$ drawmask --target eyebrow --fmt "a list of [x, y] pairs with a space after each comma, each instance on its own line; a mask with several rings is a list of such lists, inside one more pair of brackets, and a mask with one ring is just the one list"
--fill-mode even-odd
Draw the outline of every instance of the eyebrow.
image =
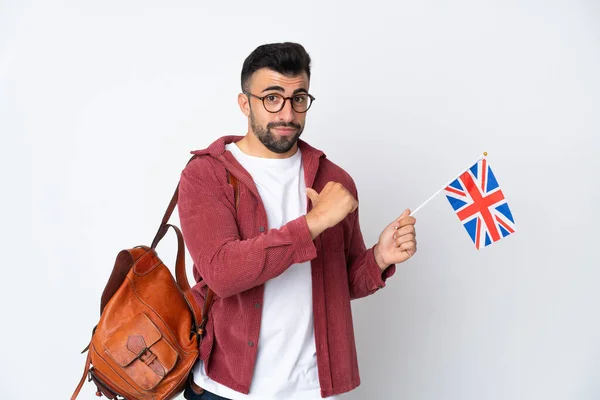
[[[283, 87], [275, 85], [265, 88], [262, 92], [264, 92], [262, 93], [269, 91], [276, 91], [285, 92], [285, 90]], [[304, 88], [299, 88], [295, 90], [294, 90], [293, 94], [297, 94], [302, 92], [304, 93], [308, 93], [308, 91]]]

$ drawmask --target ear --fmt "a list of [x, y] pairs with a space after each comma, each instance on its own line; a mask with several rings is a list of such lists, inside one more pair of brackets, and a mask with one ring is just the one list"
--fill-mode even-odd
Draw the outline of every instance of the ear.
[[248, 97], [244, 94], [239, 92], [238, 97], [238, 104], [242, 112], [248, 117], [250, 116], [250, 106]]

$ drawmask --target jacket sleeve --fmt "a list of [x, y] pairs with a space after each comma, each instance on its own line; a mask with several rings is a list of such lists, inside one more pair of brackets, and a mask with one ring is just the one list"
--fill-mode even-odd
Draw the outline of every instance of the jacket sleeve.
[[198, 158], [187, 166], [181, 174], [179, 189], [178, 208], [181, 228], [186, 245], [194, 263], [195, 270], [218, 297], [228, 297], [258, 286], [279, 275], [293, 264], [309, 261], [316, 257], [316, 250], [304, 215], [287, 223], [279, 229], [272, 229], [250, 239], [241, 240], [237, 224], [232, 185], [220, 183], [213, 173], [199, 173], [197, 166], [207, 162]]
[[[375, 259], [374, 250], [374, 246], [367, 249], [363, 237], [360, 226], [359, 215], [358, 207], [352, 216], [354, 220], [351, 226], [352, 232], [350, 236], [350, 242], [347, 261], [348, 277], [351, 300], [364, 297], [372, 294], [385, 286], [386, 280], [394, 274], [396, 270], [396, 264], [391, 264], [382, 272]], [[358, 201], [357, 191], [354, 187], [354, 193]]]

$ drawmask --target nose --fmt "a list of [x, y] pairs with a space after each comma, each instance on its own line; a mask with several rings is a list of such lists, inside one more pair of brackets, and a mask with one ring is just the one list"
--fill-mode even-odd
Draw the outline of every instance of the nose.
[[294, 111], [291, 103], [291, 99], [286, 99], [284, 106], [278, 113], [278, 119], [282, 121], [289, 122], [293, 121], [293, 120], [295, 116], [295, 111]]

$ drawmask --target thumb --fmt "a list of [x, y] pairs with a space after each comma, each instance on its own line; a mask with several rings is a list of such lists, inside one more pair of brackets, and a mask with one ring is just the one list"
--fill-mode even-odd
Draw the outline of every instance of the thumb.
[[307, 197], [310, 199], [313, 205], [315, 204], [317, 200], [319, 195], [318, 194], [314, 189], [310, 188], [307, 187], [306, 190]]
[[409, 216], [410, 215], [410, 211], [411, 210], [407, 209], [390, 225], [393, 225], [396, 230], [399, 226], [399, 221], [404, 218]]

